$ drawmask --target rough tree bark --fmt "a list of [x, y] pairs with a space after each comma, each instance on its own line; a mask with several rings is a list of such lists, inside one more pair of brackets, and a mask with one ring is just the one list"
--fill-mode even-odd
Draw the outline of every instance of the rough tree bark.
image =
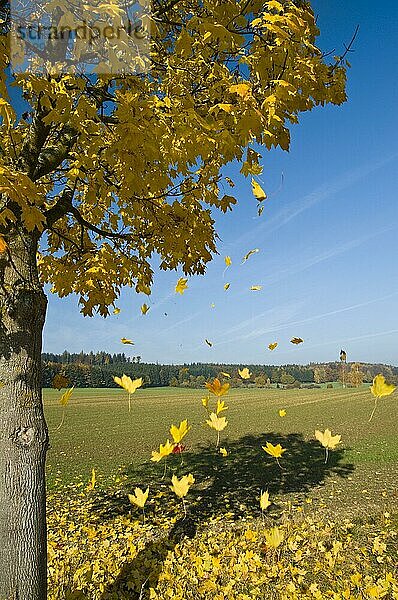
[[45, 461], [48, 444], [48, 433], [43, 411], [41, 391], [41, 359], [42, 337], [47, 301], [38, 278], [36, 257], [38, 237], [16, 226], [4, 236], [9, 248], [0, 255], [0, 487], [0, 600], [46, 600], [46, 526], [45, 503]]

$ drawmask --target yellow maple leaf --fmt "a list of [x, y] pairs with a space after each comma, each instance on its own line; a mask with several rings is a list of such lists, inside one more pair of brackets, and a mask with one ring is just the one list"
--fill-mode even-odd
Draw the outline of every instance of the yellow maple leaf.
[[209, 399], [211, 398], [207, 397], [203, 397], [201, 401], [202, 401], [202, 405], [206, 408], [208, 407]]
[[284, 539], [284, 535], [282, 531], [277, 527], [274, 527], [269, 530], [265, 531], [266, 542], [268, 547], [271, 548], [275, 549], [280, 546]]
[[128, 497], [131, 504], [134, 504], [143, 509], [148, 498], [149, 492], [149, 486], [144, 493], [141, 489], [142, 488], [136, 487], [134, 491], [134, 495], [128, 493]]
[[278, 343], [276, 342], [272, 343], [271, 342], [268, 346], [269, 350], [272, 351], [276, 349], [278, 345]]
[[258, 248], [250, 250], [243, 258], [242, 263], [243, 264], [253, 255], [259, 252], [260, 250]]
[[261, 290], [263, 286], [261, 285], [252, 285], [250, 289], [252, 291], [261, 291]]
[[227, 457], [228, 456], [228, 452], [225, 448], [221, 447], [219, 450], [219, 452], [223, 457]]
[[222, 376], [228, 378], [228, 380], [231, 376], [229, 373], [225, 372], [221, 372], [221, 374]]
[[291, 343], [295, 345], [299, 345], [299, 344], [303, 343], [303, 339], [298, 337], [294, 337], [290, 340], [291, 342]]
[[180, 423], [179, 427], [172, 425], [170, 429], [170, 433], [173, 439], [174, 443], [179, 444], [192, 427], [188, 425], [188, 423], [186, 419], [181, 422]]
[[237, 84], [230, 86], [229, 90], [231, 93], [235, 93], [241, 97], [243, 99], [244, 99], [250, 96], [251, 92], [250, 87], [250, 85], [246, 83], [239, 83], [241, 84]]
[[195, 480], [192, 474], [189, 474], [184, 476], [180, 479], [175, 475], [172, 476], [172, 484], [170, 488], [180, 499], [186, 496], [190, 488], [194, 484]]
[[271, 503], [269, 500], [269, 494], [268, 489], [267, 491], [261, 492], [260, 495], [260, 506], [262, 511], [266, 510], [271, 504]]
[[230, 283], [226, 283], [224, 286], [224, 290], [227, 291], [230, 287]]
[[238, 370], [238, 372], [241, 378], [247, 380], [245, 379], [250, 379], [250, 378], [252, 375], [248, 368], [243, 368], [242, 370]]
[[259, 184], [252, 178], [251, 182], [253, 194], [258, 201], [260, 202], [264, 201], [267, 197], [266, 193], [265, 192]]
[[230, 256], [226, 256], [224, 260], [225, 260], [226, 267], [227, 267], [231, 266], [232, 262], [231, 258]]
[[334, 449], [341, 441], [341, 435], [337, 435], [333, 436], [330, 430], [328, 428], [323, 432], [316, 430], [315, 433], [315, 438], [321, 443], [323, 447], [330, 449]]
[[180, 278], [177, 283], [175, 288], [175, 292], [180, 294], [182, 295], [188, 287], [187, 284], [188, 280], [184, 278]]
[[286, 452], [286, 448], [285, 450], [281, 445], [281, 444], [274, 445], [270, 442], [266, 442], [266, 446], [262, 446], [262, 449], [271, 456], [278, 459], [278, 458], [282, 457], [283, 453]]
[[209, 418], [206, 422], [210, 428], [216, 430], [214, 431], [220, 432], [224, 430], [227, 426], [228, 422], [225, 417], [218, 417], [216, 413], [211, 413]]
[[151, 461], [156, 462], [158, 462], [169, 455], [173, 452], [174, 444], [170, 443], [169, 439], [167, 439], [166, 443], [164, 444], [165, 445], [161, 444], [160, 445], [159, 451], [152, 451], [152, 454]]
[[370, 390], [375, 399], [374, 407], [372, 412], [368, 421], [370, 422], [373, 417], [377, 407], [377, 400], [380, 398], [391, 395], [395, 390], [396, 386], [386, 383], [385, 378], [382, 374], [378, 374], [378, 375], [374, 377], [373, 382], [371, 387], [370, 385]]
[[216, 378], [210, 383], [206, 383], [205, 385], [208, 390], [215, 395], [215, 396], [220, 397], [227, 393], [230, 387], [230, 384], [228, 383], [221, 384], [220, 379]]
[[64, 393], [61, 397], [59, 401], [59, 404], [62, 406], [66, 406], [69, 402], [74, 390], [74, 385], [73, 387], [66, 391]]
[[147, 313], [150, 309], [148, 305], [144, 303], [141, 307], [141, 313], [144, 315], [148, 314]]
[[134, 345], [134, 342], [131, 340], [127, 338], [123, 337], [122, 339], [121, 337], [121, 342], [126, 345]]
[[329, 449], [334, 449], [340, 442], [342, 436], [338, 435], [332, 436], [331, 430], [327, 429], [323, 432], [316, 430], [315, 433], [315, 437], [322, 445], [325, 449], [325, 464], [327, 463], [328, 457]]
[[121, 310], [120, 308], [116, 308], [113, 310], [113, 314], [116, 315], [120, 314]]
[[285, 409], [280, 409], [278, 412], [279, 416], [281, 417], [285, 417], [286, 415], [287, 414]]
[[209, 113], [211, 113], [215, 111], [217, 109], [222, 110], [228, 113], [230, 113], [233, 111], [234, 107], [234, 105], [233, 104], [225, 103], [218, 103], [209, 109]]
[[94, 490], [94, 489], [96, 482], [96, 473], [94, 468], [93, 467], [90, 481], [88, 484], [86, 489], [89, 491]]
[[225, 401], [219, 398], [217, 399], [217, 403], [216, 414], [218, 415], [222, 412], [228, 409], [229, 408], [225, 405]]
[[226, 176], [225, 179], [230, 186], [231, 188], [235, 187], [235, 183], [233, 181], [230, 177]]
[[121, 378], [115, 376], [113, 379], [118, 385], [124, 389], [130, 394], [134, 394], [137, 389], [141, 387], [143, 383], [143, 379], [141, 378], [134, 380], [134, 381], [129, 377], [124, 374], [123, 374]]
[[370, 390], [372, 394], [375, 398], [379, 398], [384, 397], [390, 395], [395, 391], [396, 388], [397, 387], [391, 384], [387, 384], [385, 378], [382, 374], [378, 374], [378, 375], [374, 377], [372, 385], [370, 386]]

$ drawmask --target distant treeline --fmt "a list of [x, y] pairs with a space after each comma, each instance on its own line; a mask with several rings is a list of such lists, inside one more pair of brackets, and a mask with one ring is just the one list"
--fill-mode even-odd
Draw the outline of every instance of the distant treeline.
[[[278, 366], [267, 365], [195, 363], [180, 365], [164, 365], [156, 363], [141, 363], [141, 356], [127, 357], [124, 353], [110, 354], [105, 352], [72, 354], [66, 351], [59, 355], [48, 353], [43, 353], [43, 387], [51, 387], [56, 374], [63, 374], [74, 387], [105, 388], [117, 387], [112, 378], [125, 374], [133, 378], [143, 377], [145, 387], [162, 387], [167, 386], [197, 388], [203, 388], [206, 382], [216, 377], [226, 380], [222, 373], [227, 373], [231, 376], [228, 380], [232, 387], [248, 386], [265, 387], [275, 384], [286, 387], [314, 386], [323, 383], [341, 381], [348, 385], [360, 385], [364, 382], [371, 382], [376, 374], [383, 373], [389, 382], [398, 384], [398, 367], [380, 364], [350, 363], [346, 365], [339, 362], [303, 365], [294, 364]], [[252, 374], [250, 380], [243, 381], [238, 374], [238, 370], [247, 367]]]

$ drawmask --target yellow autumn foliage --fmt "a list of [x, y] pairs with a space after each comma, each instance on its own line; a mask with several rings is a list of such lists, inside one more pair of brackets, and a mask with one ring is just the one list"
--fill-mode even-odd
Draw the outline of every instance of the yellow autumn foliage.
[[[49, 497], [49, 541], [48, 546], [49, 600], [63, 600], [68, 597], [84, 600], [130, 600], [144, 589], [146, 598], [154, 600], [208, 600], [262, 600], [266, 598], [277, 598], [282, 600], [371, 599], [397, 600], [398, 594], [398, 581], [395, 567], [398, 548], [397, 524], [388, 513], [380, 514], [378, 518], [353, 522], [314, 515], [316, 511], [306, 514], [297, 503], [281, 514], [277, 522], [264, 511], [265, 524], [260, 520], [234, 520], [233, 515], [217, 515], [199, 525], [194, 537], [179, 536], [174, 539], [171, 533], [175, 519], [163, 516], [161, 511], [151, 514], [153, 500], [149, 499], [146, 505], [148, 516], [145, 525], [138, 513], [127, 506], [124, 513], [108, 513], [107, 518], [97, 509], [105, 499], [104, 491], [94, 490], [88, 495], [79, 492], [80, 487], [71, 486], [53, 491]], [[181, 517], [184, 513], [178, 499], [170, 489], [162, 503], [174, 501]]]

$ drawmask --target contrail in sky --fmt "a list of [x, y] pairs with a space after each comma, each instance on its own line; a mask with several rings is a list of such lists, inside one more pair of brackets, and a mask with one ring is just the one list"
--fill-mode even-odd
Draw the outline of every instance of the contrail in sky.
[[383, 167], [394, 160], [398, 157], [398, 153], [395, 153], [379, 161], [373, 163], [362, 165], [346, 173], [339, 178], [331, 182], [328, 182], [317, 188], [299, 200], [290, 204], [283, 209], [271, 219], [256, 226], [247, 231], [231, 243], [226, 243], [225, 246], [230, 246], [242, 242], [248, 238], [252, 239], [256, 232], [267, 229], [267, 233], [271, 233], [282, 227], [302, 213], [319, 203], [330, 198]]

